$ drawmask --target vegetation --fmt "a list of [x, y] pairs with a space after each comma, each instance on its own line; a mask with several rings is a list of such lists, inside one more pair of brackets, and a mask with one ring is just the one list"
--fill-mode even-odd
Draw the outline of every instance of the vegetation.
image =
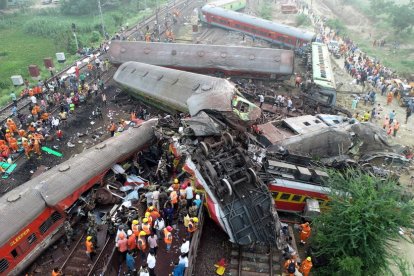
[[[67, 60], [65, 64], [58, 64], [55, 59], [55, 69], [62, 69], [76, 60], [76, 45], [71, 27], [72, 23], [76, 24], [77, 37], [80, 45], [87, 47], [98, 46], [103, 39], [100, 16], [96, 0], [79, 1], [85, 4], [93, 3], [93, 9], [88, 9], [89, 13], [85, 15], [69, 15], [63, 14], [61, 8], [46, 8], [38, 10], [30, 9], [17, 10], [13, 13], [5, 14], [0, 16], [0, 62], [0, 107], [10, 100], [9, 95], [13, 87], [10, 79], [11, 75], [22, 75], [24, 79], [29, 77], [28, 70], [28, 65], [37, 64], [41, 70], [41, 76], [46, 77], [50, 73], [43, 67], [43, 58], [48, 57], [55, 58], [55, 53], [64, 52]], [[117, 32], [121, 24], [127, 23], [131, 26], [150, 13], [142, 3], [142, 1], [132, 0], [107, 1], [101, 0], [106, 31], [110, 34]], [[154, 7], [156, 2], [152, 0], [147, 0], [148, 7]], [[123, 5], [116, 5], [112, 3], [123, 3]], [[157, 2], [162, 5], [162, 0]], [[20, 93], [20, 88], [15, 92]]]
[[259, 13], [261, 18], [268, 20], [272, 20], [272, 1], [270, 0], [264, 0], [261, 5], [260, 8]]
[[414, 0], [409, 0], [409, 2], [405, 4], [397, 4], [393, 1], [387, 0], [370, 0], [370, 6], [372, 10], [372, 16], [378, 18], [379, 16], [386, 15], [386, 17], [390, 22], [397, 32], [408, 31], [406, 32], [411, 32], [414, 25]]
[[310, 21], [309, 17], [304, 14], [298, 14], [295, 18], [297, 28], [298, 27], [303, 25], [306, 26], [311, 25], [311, 21]]
[[[385, 275], [389, 268], [389, 263], [392, 258], [392, 248], [391, 241], [399, 237], [398, 230], [402, 227], [413, 227], [414, 211], [414, 201], [407, 201], [402, 198], [396, 182], [390, 179], [384, 180], [352, 169], [344, 173], [331, 172], [328, 184], [332, 191], [329, 209], [318, 217], [314, 223], [317, 232], [313, 242], [319, 250], [318, 254], [322, 255], [328, 259], [329, 265], [318, 270], [318, 275]], [[397, 267], [403, 267], [400, 262]]]
[[342, 36], [347, 34], [348, 32], [348, 31], [345, 24], [340, 20], [338, 19], [328, 19], [326, 23], [326, 25], [333, 29], [337, 32], [337, 34]]

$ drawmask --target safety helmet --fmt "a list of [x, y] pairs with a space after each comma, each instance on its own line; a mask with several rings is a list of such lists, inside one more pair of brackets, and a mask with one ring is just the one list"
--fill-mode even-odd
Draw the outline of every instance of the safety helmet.
[[154, 208], [155, 207], [151, 206], [149, 208], [150, 211], [154, 210]]
[[29, 140], [30, 139], [34, 137], [31, 135], [28, 136]]
[[87, 236], [86, 240], [89, 241], [92, 239], [92, 236]]
[[176, 178], [175, 180], [174, 178], [174, 184], [178, 184], [179, 182], [180, 181]]
[[311, 261], [311, 257], [307, 257], [306, 259], [307, 261]]
[[146, 234], [146, 232], [144, 231], [140, 231], [139, 234], [141, 236], [145, 236]]
[[120, 232], [118, 236], [121, 240], [122, 239], [126, 237], [125, 236], [124, 232]]
[[149, 222], [148, 221], [148, 218], [144, 218], [143, 221], [145, 223]]
[[198, 221], [199, 223], [199, 219], [196, 217], [192, 218], [193, 221], [197, 223]]
[[147, 218], [150, 216], [150, 212], [146, 212], [145, 215], [146, 219]]
[[132, 230], [128, 230], [127, 233], [128, 236], [132, 235]]
[[138, 220], [133, 220], [132, 223], [133, 225], [137, 225], [138, 224]]
[[6, 132], [10, 132], [9, 128], [8, 130], [7, 128]]
[[167, 228], [167, 231], [171, 232], [173, 229], [171, 226], [167, 226], [166, 230]]

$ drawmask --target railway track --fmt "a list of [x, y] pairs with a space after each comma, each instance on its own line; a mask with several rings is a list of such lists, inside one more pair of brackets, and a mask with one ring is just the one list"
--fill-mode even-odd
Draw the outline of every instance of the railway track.
[[256, 245], [253, 249], [245, 246], [240, 246], [234, 245], [231, 252], [231, 259], [229, 269], [231, 275], [244, 276], [272, 276], [281, 274], [280, 257], [279, 252], [275, 249], [270, 249], [265, 246], [260, 246]]
[[[85, 252], [85, 242], [86, 234], [83, 234], [79, 239], [65, 260], [61, 267], [62, 271], [64, 271], [66, 276], [87, 276], [100, 275], [101, 271], [109, 261], [109, 257], [114, 245], [114, 240], [108, 236], [104, 238], [104, 242], [102, 246], [96, 249], [96, 253], [91, 262]], [[100, 242], [98, 238], [98, 247]]]

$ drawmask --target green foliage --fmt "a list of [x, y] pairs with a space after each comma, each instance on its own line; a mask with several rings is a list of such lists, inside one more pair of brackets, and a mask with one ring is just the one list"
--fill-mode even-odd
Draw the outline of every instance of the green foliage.
[[[63, 0], [61, 4], [61, 12], [66, 15], [84, 15], [97, 13], [99, 9], [97, 0]], [[121, 3], [120, 1], [116, 0], [101, 0], [101, 6], [103, 10], [108, 10], [117, 8]]]
[[124, 15], [121, 13], [114, 13], [113, 12], [112, 17], [115, 23], [115, 26], [122, 26], [123, 23], [125, 19]]
[[7, 0], [0, 0], [0, 9], [5, 9], [7, 6]]
[[93, 31], [90, 40], [92, 43], [97, 42], [101, 39], [100, 33], [97, 31]]
[[328, 19], [326, 23], [329, 27], [334, 29], [340, 33], [342, 35], [346, 34], [347, 33], [347, 29], [345, 24], [341, 21], [338, 19]]
[[0, 81], [0, 89], [6, 89], [10, 87], [10, 82], [2, 81]]
[[390, 179], [384, 180], [354, 170], [350, 170], [342, 174], [338, 172], [331, 172], [328, 185], [332, 191], [330, 195], [331, 201], [328, 210], [320, 215], [314, 222], [317, 233], [315, 237], [315, 244], [319, 249], [318, 254], [325, 256], [331, 263], [320, 272], [321, 275], [382, 275], [387, 270], [390, 257], [391, 240], [398, 237], [398, 231], [400, 227], [412, 227], [414, 216], [414, 201], [403, 201], [396, 182]]
[[406, 30], [411, 31], [413, 26], [414, 26], [414, 1], [412, 0], [410, 2], [410, 3], [403, 5], [391, 5], [387, 10], [392, 26], [399, 32]]
[[394, 5], [394, 3], [393, 1], [385, 0], [370, 0], [370, 6], [372, 11], [377, 15], [385, 14], [390, 7]]
[[260, 8], [259, 13], [261, 18], [268, 20], [272, 20], [272, 9], [271, 4], [272, 6], [272, 1], [264, 0], [261, 5]]
[[306, 26], [311, 25], [311, 21], [310, 21], [309, 17], [304, 14], [299, 14], [295, 17], [296, 25], [297, 26], [302, 26], [302, 25]]

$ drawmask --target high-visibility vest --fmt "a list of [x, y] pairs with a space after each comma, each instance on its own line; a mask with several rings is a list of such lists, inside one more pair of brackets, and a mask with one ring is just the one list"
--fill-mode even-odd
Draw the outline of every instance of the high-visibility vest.
[[178, 201], [177, 193], [176, 191], [172, 191], [170, 194], [171, 199], [171, 203], [176, 204]]
[[134, 225], [134, 223], [131, 227], [132, 230], [135, 236], [138, 236], [139, 234], [139, 228], [138, 224]]
[[142, 225], [142, 229], [147, 235], [151, 234], [150, 224], [148, 223], [143, 223]]
[[85, 244], [86, 248], [86, 252], [90, 253], [94, 251], [93, 248], [93, 243], [90, 241], [86, 241]]
[[132, 234], [132, 235], [128, 237], [128, 250], [133, 250], [136, 246], [136, 238], [135, 234]]
[[196, 225], [194, 223], [190, 221], [188, 225], [187, 231], [190, 233], [195, 232], [197, 229]]
[[165, 227], [163, 231], [164, 233], [164, 242], [167, 244], [171, 244], [172, 242], [172, 236], [171, 232], [169, 232]]

